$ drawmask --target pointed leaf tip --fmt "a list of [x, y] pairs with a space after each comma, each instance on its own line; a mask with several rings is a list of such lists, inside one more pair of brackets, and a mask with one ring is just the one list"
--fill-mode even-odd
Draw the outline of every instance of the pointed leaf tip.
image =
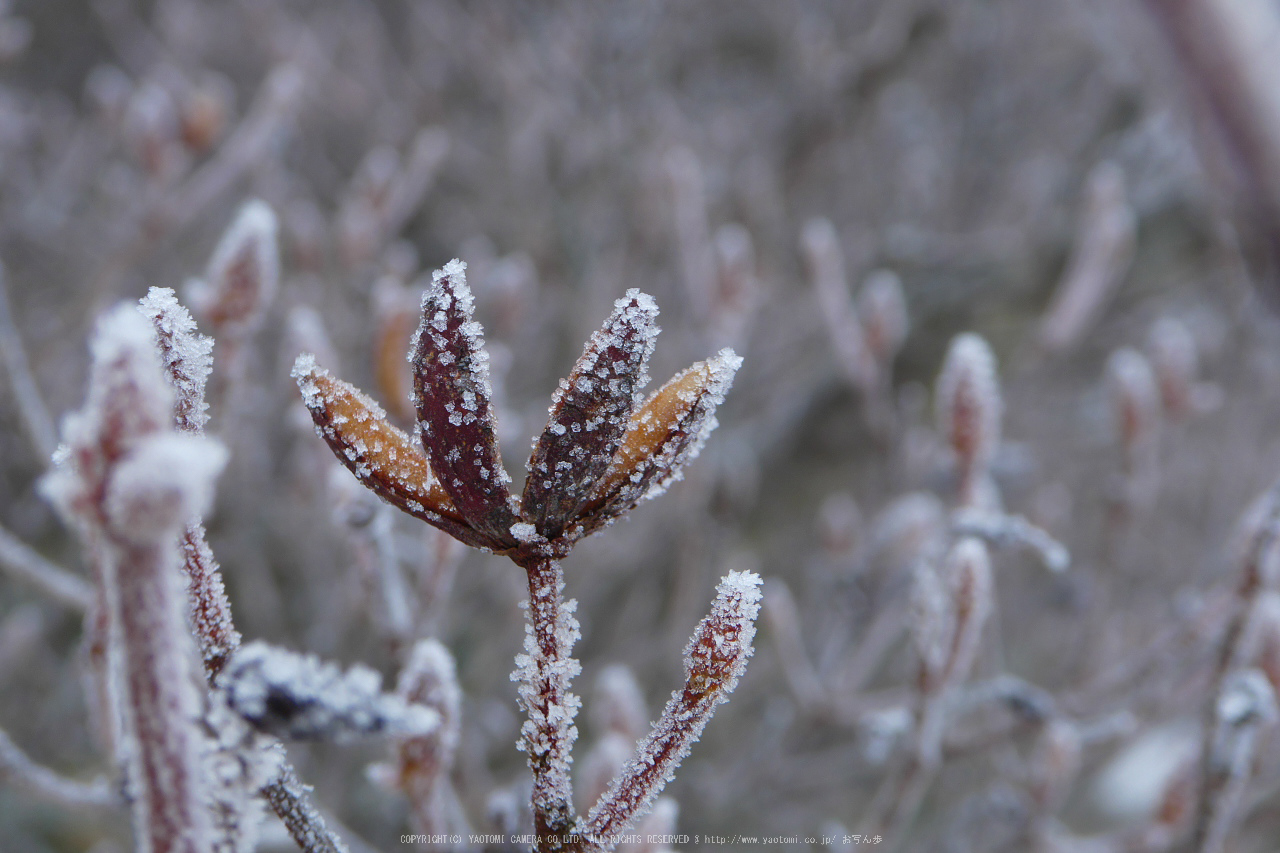
[[421, 322], [412, 342], [411, 359], [414, 370], [414, 399], [422, 442], [443, 487], [469, 525], [491, 536], [502, 548], [516, 545], [508, 529], [516, 520], [508, 487], [510, 479], [502, 464], [497, 439], [486, 353], [480, 324], [473, 319], [474, 300], [465, 278], [466, 264], [455, 259], [433, 274], [433, 282], [423, 297]]
[[723, 401], [742, 362], [732, 349], [725, 348], [709, 360], [696, 363], [671, 379], [635, 413], [609, 469], [597, 485], [587, 507], [581, 514], [582, 536], [631, 509], [641, 500], [657, 496], [682, 475], [683, 466], [698, 455], [707, 438], [717, 425], [715, 410]]
[[296, 360], [292, 373], [315, 423], [317, 432], [327, 442], [337, 458], [367, 487], [397, 508], [436, 526], [467, 543], [490, 548], [492, 543], [478, 537], [466, 526], [451, 499], [432, 472], [431, 466], [409, 437], [386, 420], [384, 411], [371, 399], [350, 384], [337, 379], [316, 365], [314, 356], [305, 352]]
[[637, 394], [647, 381], [645, 369], [659, 331], [656, 322], [658, 307], [651, 297], [633, 288], [616, 305], [600, 330], [592, 335], [568, 378], [561, 383], [553, 398], [548, 423], [531, 456], [522, 504], [526, 516], [547, 538], [555, 538], [586, 501], [593, 487], [608, 469], [629, 425]]

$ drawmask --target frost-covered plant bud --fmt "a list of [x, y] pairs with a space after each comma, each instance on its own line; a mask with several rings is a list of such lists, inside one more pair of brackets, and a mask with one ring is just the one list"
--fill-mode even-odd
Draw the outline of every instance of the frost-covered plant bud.
[[747, 323], [759, 299], [755, 251], [750, 232], [739, 223], [728, 223], [717, 229], [713, 241], [717, 264], [717, 285], [712, 304], [711, 323], [716, 341], [732, 344], [739, 343], [746, 329]]
[[1141, 464], [1143, 453], [1148, 453], [1158, 435], [1161, 422], [1161, 397], [1156, 378], [1146, 357], [1136, 350], [1126, 347], [1115, 351], [1108, 360], [1106, 375], [1118, 435], [1130, 464]]
[[984, 338], [972, 333], [964, 333], [952, 341], [937, 383], [935, 398], [939, 429], [955, 456], [959, 468], [961, 502], [969, 506], [977, 502], [988, 478], [988, 469], [1001, 441], [1001, 426], [1003, 407], [994, 355]]
[[901, 280], [897, 274], [889, 270], [879, 269], [870, 273], [864, 282], [857, 300], [857, 312], [863, 327], [866, 344], [883, 370], [887, 371], [906, 339], [910, 327], [906, 301]]
[[122, 118], [122, 131], [136, 158], [151, 177], [158, 177], [173, 172], [182, 158], [182, 152], [178, 145], [179, 122], [177, 108], [167, 90], [153, 81], [147, 81], [133, 89]]
[[296, 360], [293, 372], [320, 436], [327, 442], [337, 458], [368, 488], [392, 505], [465, 541], [476, 544], [452, 499], [437, 478], [430, 464], [409, 436], [389, 423], [383, 410], [373, 400], [350, 384], [337, 379], [316, 365], [313, 357], [305, 353]]
[[119, 751], [126, 764], [132, 799], [135, 834], [141, 851], [206, 852], [210, 833], [202, 736], [196, 724], [200, 701], [192, 668], [195, 658], [179, 585], [177, 529], [207, 500], [210, 481], [222, 462], [222, 452], [200, 437], [172, 434], [174, 398], [155, 346], [153, 325], [129, 305], [120, 305], [100, 321], [93, 340], [88, 401], [64, 422], [64, 452], [43, 487], [93, 543], [94, 560], [104, 598], [110, 695], [121, 703], [110, 711], [121, 721]]
[[65, 512], [94, 524], [102, 524], [105, 508], [98, 501], [112, 466], [151, 436], [165, 429], [171, 421], [175, 396], [165, 380], [153, 340], [152, 325], [129, 306], [122, 304], [100, 320], [91, 345], [93, 364], [90, 375], [88, 399], [81, 410], [66, 417], [63, 428], [64, 444], [55, 458], [55, 468], [42, 483], [46, 494]]
[[857, 543], [862, 532], [863, 523], [861, 511], [855, 499], [848, 492], [838, 491], [830, 494], [823, 500], [818, 515], [820, 537], [824, 548], [831, 555], [837, 557], [850, 554]]
[[731, 349], [724, 349], [709, 361], [696, 363], [667, 382], [631, 417], [629, 426], [608, 470], [598, 484], [582, 515], [582, 534], [630, 510], [641, 500], [655, 497], [682, 476], [683, 465], [698, 455], [707, 438], [717, 425], [714, 412], [724, 398], [742, 361]]
[[457, 681], [453, 656], [440, 642], [428, 639], [417, 642], [398, 680], [397, 695], [407, 703], [427, 708], [439, 715], [440, 725], [427, 734], [402, 740], [397, 747], [393, 773], [396, 785], [409, 799], [414, 832], [430, 835], [447, 832], [445, 795], [458, 742], [461, 719], [461, 694]]
[[411, 359], [414, 369], [414, 400], [422, 443], [441, 484], [468, 525], [491, 538], [496, 547], [514, 547], [517, 543], [509, 528], [517, 521], [509, 488], [510, 478], [502, 464], [497, 439], [488, 356], [484, 349], [481, 325], [474, 320], [474, 299], [467, 284], [464, 263], [455, 259], [433, 274], [432, 283], [422, 300], [422, 321], [413, 339]]
[[986, 545], [976, 538], [966, 537], [958, 542], [948, 555], [943, 569], [950, 591], [954, 630], [945, 671], [945, 679], [952, 687], [966, 681], [976, 659], [982, 630], [993, 607], [993, 582], [989, 555]]
[[205, 397], [205, 389], [212, 366], [214, 339], [200, 334], [189, 311], [179, 303], [172, 288], [152, 287], [140, 302], [139, 309], [154, 324], [156, 342], [160, 351], [164, 367], [175, 393], [174, 419], [177, 427], [185, 432], [202, 433], [209, 419]]
[[873, 394], [879, 386], [879, 373], [875, 356], [868, 345], [863, 328], [850, 296], [843, 255], [836, 229], [828, 219], [816, 218], [805, 223], [801, 235], [801, 244], [818, 298], [821, 311], [842, 369], [852, 384], [864, 394]]
[[1195, 337], [1183, 322], [1170, 317], [1162, 317], [1152, 327], [1147, 338], [1146, 351], [1157, 381], [1164, 410], [1171, 419], [1178, 419], [1190, 414], [1193, 408], [1199, 369], [1199, 353]]
[[258, 325], [273, 299], [278, 286], [280, 267], [277, 240], [277, 218], [270, 206], [262, 200], [252, 200], [243, 206], [213, 252], [204, 279], [191, 283], [189, 298], [198, 311], [218, 330], [235, 335], [242, 334]]
[[203, 514], [212, 501], [214, 480], [225, 464], [228, 455], [222, 445], [201, 436], [161, 433], [143, 442], [113, 466], [106, 487], [105, 503], [109, 528], [118, 536], [138, 543], [156, 541], [168, 533], [175, 533], [189, 522]]
[[182, 141], [193, 153], [200, 154], [206, 152], [223, 136], [229, 122], [235, 98], [234, 87], [229, 79], [217, 73], [206, 73], [201, 80], [184, 93], [180, 106], [180, 133]]
[[554, 394], [548, 425], [538, 440], [528, 464], [529, 473], [522, 498], [525, 518], [547, 539], [557, 538], [566, 524], [577, 515], [611, 464], [628, 434], [636, 398], [648, 378], [645, 369], [658, 333], [656, 322], [658, 310], [652, 298], [633, 288], [617, 303], [602, 329], [592, 335], [571, 373]]
[[596, 844], [609, 849], [608, 837], [621, 833], [649, 809], [701, 733], [718, 705], [725, 702], [744, 672], [751, 653], [761, 598], [761, 577], [751, 572], [732, 572], [720, 582], [711, 612], [699, 625], [685, 650], [685, 688], [674, 692], [661, 717], [620, 776], [575, 829]]
[[381, 734], [416, 737], [428, 736], [441, 726], [440, 713], [381, 690], [381, 675], [359, 664], [342, 673], [336, 666], [309, 655], [303, 655], [256, 641], [242, 646], [227, 666], [220, 680], [230, 707], [257, 729], [280, 737], [303, 740], [345, 741], [362, 736]]
[[1030, 765], [1030, 792], [1042, 814], [1052, 815], [1058, 812], [1066, 802], [1080, 770], [1082, 739], [1077, 726], [1069, 720], [1058, 718], [1043, 727], [1032, 754]]
[[910, 602], [910, 633], [919, 662], [917, 689], [924, 696], [932, 695], [940, 689], [947, 662], [950, 642], [954, 632], [954, 617], [948, 602], [946, 590], [934, 569], [923, 561], [914, 570]]

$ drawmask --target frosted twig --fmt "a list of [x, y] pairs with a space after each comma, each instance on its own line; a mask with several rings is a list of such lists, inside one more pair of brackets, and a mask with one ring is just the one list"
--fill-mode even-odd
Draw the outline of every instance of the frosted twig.
[[1263, 730], [1273, 725], [1280, 713], [1277, 709], [1275, 692], [1264, 674], [1255, 669], [1233, 671], [1223, 682], [1222, 690], [1214, 699], [1212, 744], [1202, 778], [1201, 809], [1195, 832], [1195, 849], [1202, 853], [1219, 853], [1224, 849], [1243, 802], [1244, 792], [1253, 772], [1257, 741]]
[[0, 567], [36, 587], [55, 600], [78, 610], [87, 612], [94, 602], [95, 594], [89, 583], [50, 561], [29, 547], [5, 528], [0, 527]]
[[288, 763], [284, 763], [277, 778], [262, 788], [261, 792], [303, 853], [349, 853], [348, 847], [334, 834], [329, 830], [323, 816], [310, 802], [309, 795], [311, 788], [298, 779], [294, 770]]
[[77, 808], [85, 806], [112, 809], [118, 808], [124, 803], [120, 793], [100, 777], [88, 783], [66, 778], [35, 762], [13, 742], [6, 732], [0, 729], [0, 776], [6, 777], [14, 784], [43, 799], [69, 807]]
[[108, 674], [121, 685], [113, 692], [122, 702], [128, 745], [122, 745], [131, 787], [135, 834], [142, 850], [196, 852], [210, 850], [205, 769], [201, 761], [202, 737], [196, 725], [200, 701], [190, 667], [193, 658], [176, 568], [178, 532], [188, 519], [200, 513], [212, 497], [212, 480], [225, 461], [225, 451], [203, 437], [174, 434], [171, 425], [173, 399], [155, 348], [151, 323], [123, 304], [100, 321], [94, 340], [88, 399], [84, 407], [65, 422], [66, 452], [43, 484], [47, 493], [94, 543], [108, 620]]
[[[152, 322], [166, 377], [174, 393], [174, 423], [180, 431], [201, 435], [208, 420], [205, 388], [212, 366], [213, 340], [198, 333], [194, 319], [178, 301], [171, 289], [152, 287], [140, 303], [140, 311]], [[240, 635], [234, 626], [219, 566], [208, 544], [204, 526], [198, 519], [188, 523], [182, 535], [181, 548], [192, 624], [209, 677], [216, 676], [240, 643]]]
[[752, 643], [761, 600], [760, 577], [752, 572], [732, 572], [720, 582], [710, 613], [699, 625], [686, 648], [685, 661], [686, 682], [683, 690], [676, 690], [650, 734], [645, 738], [622, 774], [575, 828], [584, 837], [588, 850], [608, 850], [614, 847], [610, 837], [621, 833], [648, 810], [700, 736], [718, 705], [726, 701], [742, 674], [753, 651]]
[[576, 602], [563, 601], [563, 573], [558, 561], [533, 557], [525, 562], [530, 594], [527, 609], [525, 652], [516, 658], [517, 670], [511, 677], [518, 682], [521, 704], [528, 717], [522, 727], [521, 749], [525, 752], [534, 776], [533, 809], [540, 850], [558, 850], [567, 848], [567, 835], [574, 819], [570, 773], [571, 751], [579, 733], [573, 722], [581, 703], [579, 697], [569, 691], [570, 682], [582, 669], [571, 655], [572, 645], [581, 636], [574, 613]]
[[40, 456], [47, 460], [52, 456], [56, 445], [57, 430], [32, 375], [24, 346], [13, 317], [8, 296], [5, 267], [0, 263], [0, 353], [9, 376], [18, 410], [29, 437]]
[[867, 398], [873, 398], [881, 384], [875, 356], [869, 347], [849, 290], [844, 258], [836, 230], [829, 220], [819, 218], [806, 222], [801, 235], [801, 243], [809, 266], [810, 276], [818, 297], [820, 309], [842, 369], [851, 383]]
[[960, 508], [952, 515], [952, 530], [956, 536], [976, 536], [998, 546], [1022, 546], [1033, 550], [1049, 570], [1056, 573], [1064, 571], [1070, 566], [1070, 554], [1067, 548], [1042, 529], [1021, 516], [990, 512], [972, 508]]
[[366, 667], [355, 665], [345, 673], [311, 655], [303, 655], [257, 641], [241, 646], [218, 681], [232, 709], [260, 731], [291, 739], [341, 741], [372, 734], [428, 735], [440, 725], [439, 713], [408, 702], [398, 695], [381, 692], [381, 675]]

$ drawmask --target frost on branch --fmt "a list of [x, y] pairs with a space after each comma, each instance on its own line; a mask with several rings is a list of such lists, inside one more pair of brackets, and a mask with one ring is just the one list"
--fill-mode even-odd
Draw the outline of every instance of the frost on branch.
[[189, 311], [178, 302], [172, 289], [152, 287], [140, 303], [140, 310], [153, 324], [164, 367], [175, 394], [174, 416], [178, 429], [201, 434], [209, 419], [205, 397], [205, 389], [212, 365], [213, 338], [199, 334], [194, 320]]
[[218, 244], [210, 259], [204, 282], [192, 282], [190, 297], [196, 308], [215, 328], [235, 333], [246, 331], [257, 324], [273, 298], [278, 285], [280, 266], [277, 243], [277, 219], [270, 206], [259, 199], [245, 204]]
[[581, 705], [580, 698], [569, 691], [570, 682], [582, 671], [579, 662], [571, 656], [572, 646], [581, 636], [575, 615], [576, 601], [563, 601], [563, 576], [558, 563], [550, 561], [530, 571], [530, 595], [524, 652], [516, 657], [517, 668], [511, 679], [518, 682], [519, 703], [528, 716], [522, 727], [519, 748], [526, 753], [534, 776], [533, 806], [540, 831], [562, 832], [567, 830], [571, 814], [572, 787], [570, 777], [571, 749], [578, 736], [574, 720]]
[[649, 735], [637, 748], [636, 756], [577, 828], [599, 849], [609, 849], [608, 837], [622, 832], [647, 811], [698, 738], [719, 704], [725, 702], [745, 670], [751, 651], [761, 599], [760, 577], [753, 572], [732, 572], [720, 582], [711, 612], [699, 625], [685, 650], [685, 689], [675, 692]]
[[508, 529], [516, 520], [508, 487], [510, 478], [503, 467], [498, 449], [487, 354], [484, 350], [481, 325], [473, 319], [474, 301], [465, 276], [465, 263], [455, 260], [433, 274], [433, 282], [422, 299], [422, 320], [412, 342], [411, 361], [414, 367], [414, 401], [424, 448], [447, 493], [469, 524], [509, 547], [515, 544]]
[[242, 647], [228, 665], [221, 679], [230, 707], [258, 730], [288, 739], [342, 741], [374, 734], [421, 736], [431, 733], [440, 725], [440, 714], [381, 691], [381, 675], [358, 664], [345, 673], [311, 655], [299, 654], [256, 641]]
[[554, 394], [548, 425], [536, 444], [531, 460], [522, 502], [525, 517], [547, 538], [555, 538], [587, 499], [592, 488], [608, 468], [629, 426], [636, 395], [646, 382], [645, 367], [653, 349], [658, 329], [655, 323], [658, 309], [652, 298], [632, 288], [616, 305], [602, 329], [593, 334], [570, 374]]
[[196, 723], [200, 710], [193, 650], [178, 580], [178, 531], [209, 500], [212, 482], [226, 454], [206, 438], [172, 433], [173, 401], [154, 342], [152, 325], [131, 307], [122, 305], [103, 318], [93, 340], [88, 400], [83, 409], [67, 418], [58, 467], [45, 481], [46, 493], [75, 521], [94, 547], [106, 608], [110, 694], [119, 700], [125, 738], [120, 750], [126, 761], [136, 837], [141, 851], [208, 851], [210, 828], [206, 803], [207, 777], [202, 755], [204, 741]]
[[603, 523], [628, 511], [641, 500], [657, 496], [682, 475], [683, 465], [698, 455], [707, 438], [717, 425], [715, 410], [724, 399], [742, 359], [728, 348], [705, 362], [699, 362], [675, 376], [649, 398], [643, 407], [632, 416], [629, 428], [608, 471], [597, 486], [583, 516], [584, 532], [589, 532]]
[[[153, 287], [140, 302], [139, 311], [151, 321], [167, 379], [175, 395], [173, 417], [176, 427], [183, 433], [202, 435], [208, 419], [205, 389], [212, 366], [213, 339], [199, 334], [189, 311], [179, 303], [171, 289]], [[188, 522], [181, 541], [183, 567], [188, 579], [187, 592], [192, 623], [199, 645], [207, 676], [215, 676], [239, 644], [240, 636], [234, 626], [219, 566], [208, 545], [203, 524], [197, 519]]]

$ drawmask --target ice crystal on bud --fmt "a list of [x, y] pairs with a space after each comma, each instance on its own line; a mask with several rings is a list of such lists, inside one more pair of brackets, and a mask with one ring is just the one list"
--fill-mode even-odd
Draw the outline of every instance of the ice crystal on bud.
[[192, 283], [190, 297], [197, 309], [216, 327], [236, 331], [246, 329], [256, 325], [273, 298], [278, 285], [279, 269], [276, 216], [271, 207], [259, 199], [245, 204], [218, 244], [210, 259], [204, 280]]
[[725, 701], [739, 680], [753, 651], [752, 643], [761, 602], [761, 578], [753, 572], [732, 572], [719, 583], [711, 611], [699, 625], [685, 650], [685, 688], [674, 692], [661, 717], [625, 769], [576, 829], [593, 842], [608, 848], [607, 838], [622, 832], [650, 808], [706, 726], [716, 707]]
[[522, 501], [527, 517], [547, 535], [554, 537], [582, 506], [593, 487], [608, 468], [628, 426], [636, 395], [646, 382], [645, 367], [653, 349], [658, 329], [655, 323], [658, 309], [652, 298], [632, 288], [616, 305], [602, 329], [593, 334], [567, 380], [563, 381], [553, 398], [548, 425], [538, 442], [529, 463], [529, 474]]
[[198, 433], [202, 432], [209, 419], [205, 399], [205, 388], [212, 366], [213, 339], [198, 333], [195, 322], [188, 310], [178, 302], [172, 289], [153, 287], [140, 302], [139, 309], [154, 324], [156, 341], [160, 350], [165, 369], [176, 394], [174, 413], [177, 425], [181, 430]]
[[257, 641], [241, 647], [228, 665], [221, 680], [230, 707], [260, 731], [292, 739], [342, 741], [360, 736], [384, 733], [421, 737], [432, 732], [440, 725], [440, 713], [381, 691], [381, 675], [359, 664], [342, 673], [336, 666], [309, 655], [299, 654]]

